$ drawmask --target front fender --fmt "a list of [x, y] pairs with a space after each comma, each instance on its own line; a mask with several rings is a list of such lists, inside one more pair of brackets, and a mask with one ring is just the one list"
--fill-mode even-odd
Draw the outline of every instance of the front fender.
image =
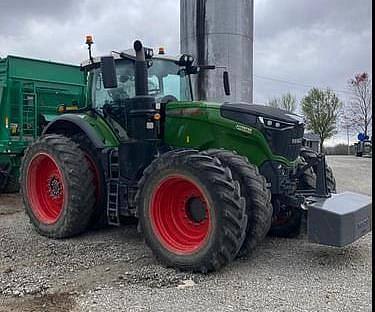
[[118, 138], [103, 118], [97, 115], [91, 116], [87, 114], [65, 114], [56, 118], [47, 125], [44, 129], [42, 135], [54, 133], [72, 134], [82, 132], [86, 134], [96, 148], [100, 149], [108, 147], [117, 147], [119, 144]]

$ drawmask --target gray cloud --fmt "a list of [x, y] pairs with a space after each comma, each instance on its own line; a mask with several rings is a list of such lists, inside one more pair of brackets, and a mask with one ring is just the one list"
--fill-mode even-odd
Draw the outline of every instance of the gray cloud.
[[[321, 87], [329, 87], [339, 91], [345, 91], [347, 81], [355, 72], [366, 71], [372, 72], [372, 0], [255, 0], [255, 101], [263, 103], [274, 97], [290, 91], [300, 98], [308, 91], [310, 85]], [[94, 51], [96, 55], [105, 54], [114, 49], [119, 50], [128, 48], [134, 40], [140, 38], [149, 46], [165, 46], [168, 53], [175, 54], [179, 53], [179, 0], [106, 0], [84, 0], [80, 1], [68, 0], [61, 1], [55, 0], [0, 0], [0, 56], [12, 54], [74, 63], [78, 63], [87, 57], [87, 52], [84, 42], [84, 35], [93, 33], [95, 42]], [[345, 102], [349, 96], [345, 93], [338, 93]]]
[[71, 13], [80, 14], [81, 2], [72, 0], [57, 1], [45, 0], [34, 0], [30, 1], [20, 0], [14, 0], [10, 1], [2, 0], [0, 3], [0, 26], [1, 34], [6, 34], [9, 36], [13, 36], [24, 33], [27, 28], [27, 26], [30, 21], [35, 21], [39, 23], [49, 23], [52, 21], [62, 23], [68, 22], [73, 17]]
[[[150, 46], [166, 46], [171, 53], [177, 54], [179, 46], [179, 9], [178, 2], [174, 0], [165, 0], [161, 2], [154, 0], [143, 1], [129, 0], [109, 0], [59, 1], [55, 0], [15, 1], [1, 0], [0, 5], [0, 55], [14, 54], [32, 57], [44, 58], [73, 63], [78, 63], [87, 56], [84, 41], [85, 34], [93, 34], [95, 42], [95, 54], [106, 54], [113, 49], [121, 50], [129, 47], [135, 38], [141, 38]], [[24, 1], [26, 6], [21, 6]]]
[[[347, 80], [357, 71], [371, 71], [372, 61], [371, 1], [365, 0], [356, 1], [344, 0], [321, 0], [311, 1], [289, 0], [280, 1], [262, 0], [256, 0], [255, 31], [255, 68], [259, 75], [271, 76], [299, 82], [303, 84], [311, 84], [339, 89], [345, 89]], [[288, 85], [283, 86], [279, 83], [274, 82], [272, 96], [283, 89], [287, 89]], [[258, 99], [263, 102], [268, 97], [267, 93], [258, 93]], [[256, 85], [263, 89], [262, 83], [256, 81]], [[296, 91], [305, 88], [295, 86]]]
[[306, 29], [314, 27], [327, 28], [327, 29], [334, 28], [339, 31], [352, 32], [362, 31], [366, 27], [370, 27], [371, 23], [372, 1], [366, 0], [359, 0], [355, 1], [347, 0], [316, 0], [312, 1], [306, 0], [285, 0], [281, 1], [275, 0], [256, 0], [256, 19], [257, 33], [260, 38], [271, 37], [289, 30]]
[[[313, 1], [289, 0], [278, 1], [274, 0], [255, 0], [255, 55], [254, 59], [255, 75], [255, 102], [265, 103], [271, 98], [287, 92], [294, 93], [300, 100], [312, 86], [335, 89], [343, 102], [349, 101], [350, 96], [347, 92], [347, 82], [355, 73], [365, 71], [372, 72], [372, 0], [366, 0], [351, 1], [347, 0], [317, 0]], [[335, 140], [344, 140], [340, 134]]]

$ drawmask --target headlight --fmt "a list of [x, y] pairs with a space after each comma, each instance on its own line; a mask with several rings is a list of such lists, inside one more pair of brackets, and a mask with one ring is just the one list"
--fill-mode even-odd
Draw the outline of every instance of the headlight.
[[277, 129], [281, 130], [285, 130], [289, 129], [294, 128], [295, 125], [293, 123], [289, 123], [281, 121], [271, 119], [263, 117], [258, 117], [258, 120], [267, 128]]

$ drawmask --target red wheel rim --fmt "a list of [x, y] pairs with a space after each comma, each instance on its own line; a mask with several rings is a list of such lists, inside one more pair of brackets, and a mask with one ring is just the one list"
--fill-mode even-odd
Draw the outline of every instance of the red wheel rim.
[[170, 176], [162, 181], [154, 192], [151, 201], [150, 213], [151, 221], [154, 230], [161, 243], [166, 249], [175, 253], [184, 255], [188, 254], [192, 254], [199, 250], [204, 246], [211, 231], [211, 221], [208, 202], [201, 189], [194, 181], [182, 176]]
[[31, 208], [36, 218], [43, 224], [53, 224], [57, 222], [63, 210], [64, 204], [64, 186], [62, 173], [59, 167], [53, 158], [46, 153], [36, 154], [29, 164], [27, 176], [27, 194]]

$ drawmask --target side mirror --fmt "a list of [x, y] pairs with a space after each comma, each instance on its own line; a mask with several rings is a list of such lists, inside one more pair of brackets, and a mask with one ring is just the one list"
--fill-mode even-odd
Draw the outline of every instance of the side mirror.
[[104, 56], [106, 57], [101, 57], [101, 70], [104, 88], [107, 89], [117, 88], [118, 84], [117, 81], [117, 77], [114, 58], [113, 56]]
[[224, 71], [223, 76], [224, 89], [225, 93], [226, 96], [230, 96], [231, 95], [230, 84], [229, 73], [226, 71]]

